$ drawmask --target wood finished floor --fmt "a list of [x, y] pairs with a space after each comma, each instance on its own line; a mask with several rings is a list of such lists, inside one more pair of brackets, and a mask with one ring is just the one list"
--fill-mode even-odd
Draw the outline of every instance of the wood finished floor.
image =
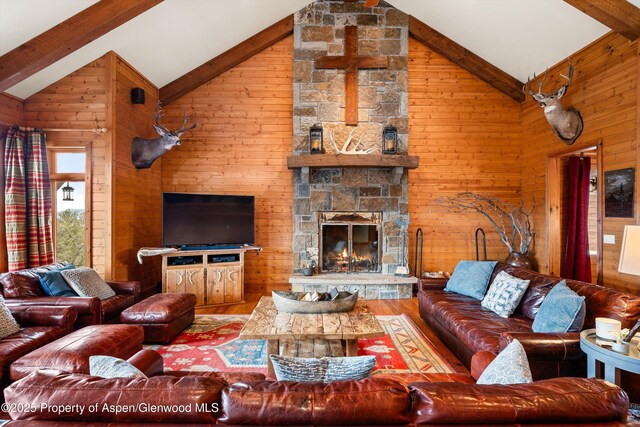
[[[468, 373], [468, 371], [465, 367], [448, 349], [428, 327], [420, 317], [418, 309], [418, 299], [415, 297], [410, 299], [388, 300], [367, 300], [367, 303], [373, 313], [377, 315], [395, 315], [404, 314], [408, 315], [424, 334], [434, 345], [436, 349], [452, 366], [457, 372]], [[245, 303], [216, 307], [205, 308], [196, 310], [196, 314], [251, 314], [263, 294], [257, 293], [247, 293], [245, 296]]]

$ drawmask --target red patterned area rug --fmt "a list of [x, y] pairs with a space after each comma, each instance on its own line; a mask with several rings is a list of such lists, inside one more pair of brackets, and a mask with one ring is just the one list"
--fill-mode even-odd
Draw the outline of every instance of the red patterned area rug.
[[[155, 349], [164, 357], [166, 370], [212, 371], [250, 371], [266, 373], [266, 342], [262, 340], [241, 340], [237, 338], [249, 315], [197, 315], [193, 324], [167, 345], [149, 345], [144, 347]], [[430, 373], [448, 373], [455, 372], [454, 368], [437, 352], [434, 346], [422, 333], [409, 317], [405, 315], [377, 316], [386, 333], [385, 337], [358, 340], [358, 355], [375, 355], [378, 363], [374, 373], [398, 373], [407, 372]]]

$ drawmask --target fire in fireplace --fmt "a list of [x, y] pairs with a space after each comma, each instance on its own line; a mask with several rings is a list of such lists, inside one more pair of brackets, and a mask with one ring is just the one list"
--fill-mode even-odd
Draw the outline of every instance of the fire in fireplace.
[[380, 272], [380, 263], [382, 235], [382, 212], [320, 212], [320, 252], [319, 256], [321, 271], [326, 272]]

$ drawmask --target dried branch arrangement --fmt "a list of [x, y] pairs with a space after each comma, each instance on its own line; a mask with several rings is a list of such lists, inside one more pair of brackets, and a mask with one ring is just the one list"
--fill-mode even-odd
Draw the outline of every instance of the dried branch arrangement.
[[531, 215], [535, 208], [535, 201], [532, 202], [532, 206], [528, 211], [523, 203], [516, 207], [497, 198], [470, 192], [462, 192], [453, 197], [443, 197], [436, 200], [437, 204], [447, 207], [450, 212], [460, 213], [473, 212], [482, 214], [493, 224], [501, 239], [510, 251], [524, 255], [528, 255], [533, 238], [531, 227]]

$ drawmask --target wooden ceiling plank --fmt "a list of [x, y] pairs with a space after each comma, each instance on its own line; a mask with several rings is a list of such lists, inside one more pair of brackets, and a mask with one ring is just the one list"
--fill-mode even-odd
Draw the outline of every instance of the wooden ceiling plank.
[[160, 100], [165, 105], [216, 77], [247, 59], [294, 33], [293, 32], [294, 15], [290, 15], [244, 41], [166, 85], [160, 89]]
[[164, 0], [103, 0], [91, 6], [0, 57], [0, 92], [8, 89], [112, 30], [144, 12], [162, 2]]
[[476, 76], [507, 95], [518, 102], [523, 102], [526, 97], [522, 90], [524, 83], [521, 82], [455, 42], [416, 18], [410, 15], [409, 24], [409, 34], [430, 48]]
[[563, 0], [567, 3], [610, 28], [614, 31], [633, 41], [640, 37], [640, 8], [629, 2], [624, 0]]

